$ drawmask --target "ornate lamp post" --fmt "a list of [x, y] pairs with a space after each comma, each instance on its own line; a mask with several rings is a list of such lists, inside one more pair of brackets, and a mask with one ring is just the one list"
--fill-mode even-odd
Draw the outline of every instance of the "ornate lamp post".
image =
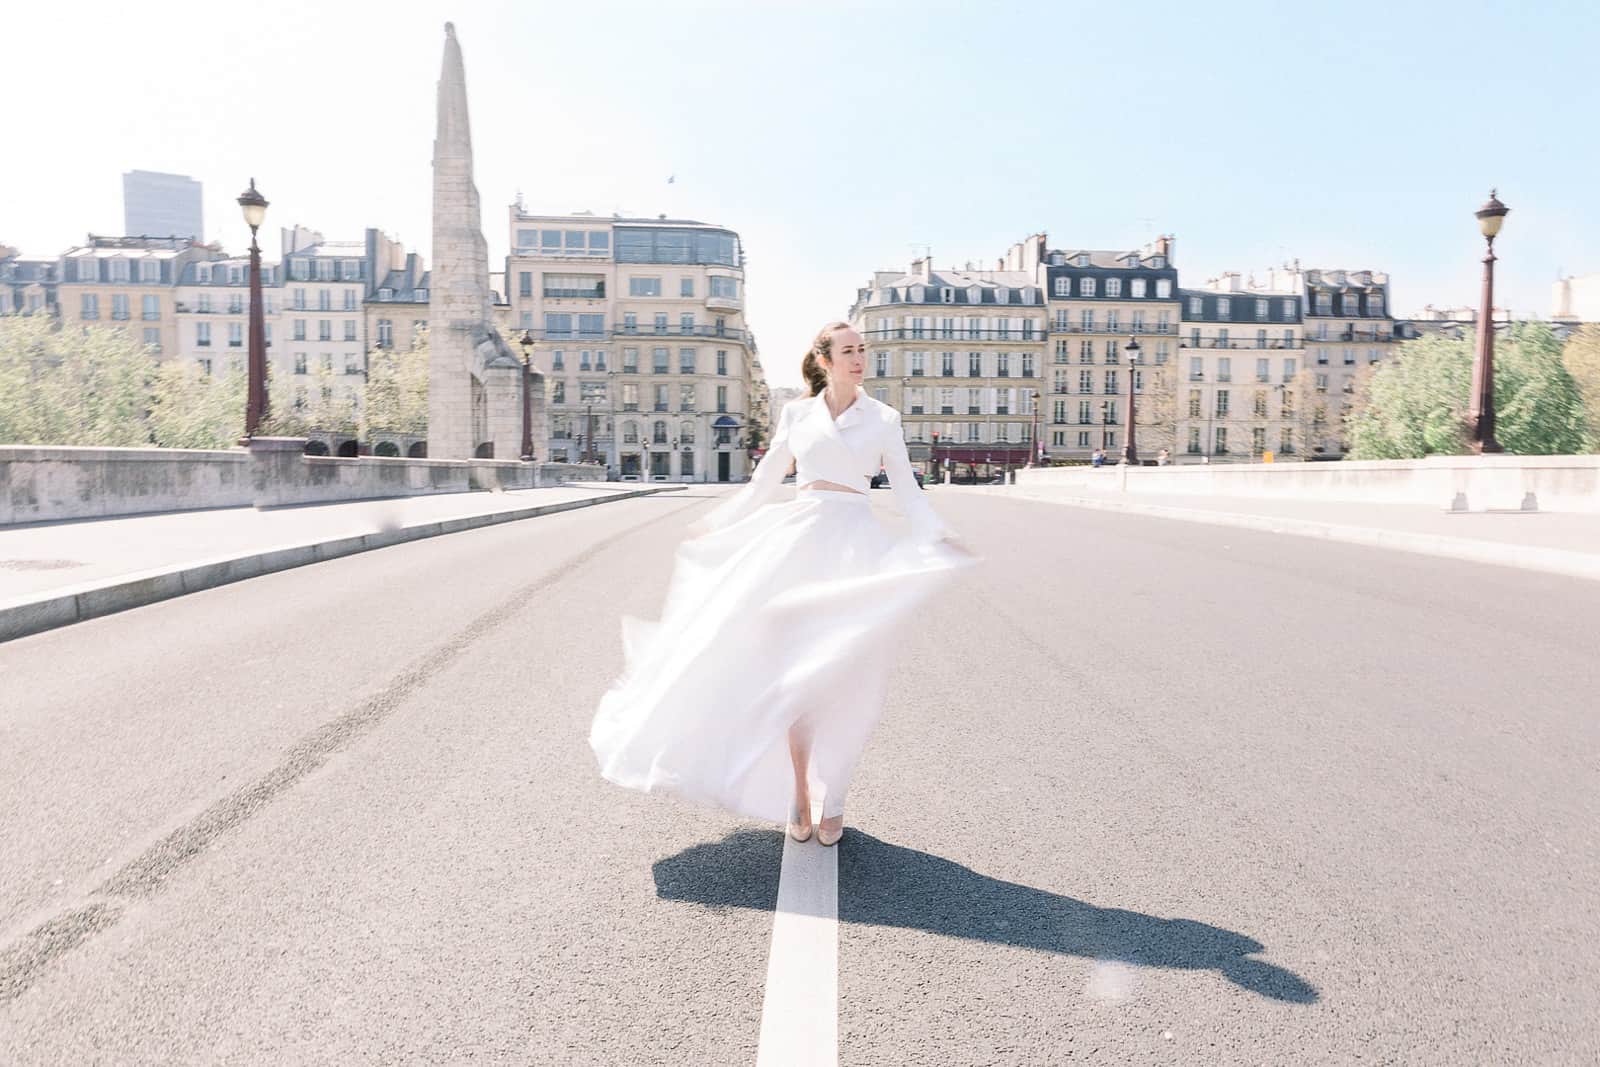
[[1126, 436], [1124, 455], [1125, 463], [1132, 465], [1139, 463], [1135, 437], [1135, 398], [1136, 370], [1141, 351], [1141, 347], [1136, 337], [1131, 337], [1125, 348], [1128, 364], [1129, 389]]
[[1042, 450], [1039, 438], [1039, 425], [1041, 393], [1037, 390], [1031, 390], [1032, 409], [1030, 444], [1030, 456], [1027, 466], [1031, 468], [1036, 466]]
[[522, 401], [522, 425], [521, 460], [525, 462], [532, 461], [533, 457], [531, 410], [531, 351], [535, 342], [530, 330], [525, 330], [519, 342], [523, 350]]
[[236, 199], [252, 235], [249, 274], [250, 302], [248, 344], [248, 376], [245, 436], [250, 439], [257, 435], [261, 423], [270, 413], [268, 393], [260, 250], [257, 240], [258, 229], [263, 221], [268, 202], [257, 190], [252, 177], [249, 188]]
[[1493, 265], [1496, 259], [1493, 249], [1493, 242], [1509, 209], [1497, 199], [1496, 192], [1492, 188], [1489, 201], [1475, 213], [1487, 244], [1484, 260], [1482, 303], [1478, 326], [1477, 347], [1473, 370], [1472, 405], [1469, 414], [1474, 450], [1480, 453], [1498, 453], [1504, 450], [1495, 437], [1493, 362], [1494, 329], [1493, 322]]
[[940, 464], [939, 450], [940, 434], [939, 430], [932, 430], [931, 435], [931, 455], [936, 484], [944, 484], [944, 471]]

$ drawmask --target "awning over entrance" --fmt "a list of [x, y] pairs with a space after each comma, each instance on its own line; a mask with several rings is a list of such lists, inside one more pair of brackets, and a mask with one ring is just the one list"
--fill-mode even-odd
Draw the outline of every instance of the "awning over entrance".
[[721, 415], [712, 424], [713, 428], [737, 428], [739, 424], [738, 420], [728, 415]]
[[1025, 445], [1006, 447], [945, 447], [941, 445], [936, 452], [940, 462], [948, 462], [952, 461], [963, 464], [1025, 465], [1029, 458], [1029, 447]]

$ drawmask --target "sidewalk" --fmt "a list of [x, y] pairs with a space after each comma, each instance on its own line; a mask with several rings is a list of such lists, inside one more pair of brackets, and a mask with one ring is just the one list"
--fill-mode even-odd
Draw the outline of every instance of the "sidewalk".
[[499, 492], [470, 492], [267, 509], [235, 508], [0, 527], [0, 641], [245, 578], [416, 539], [683, 488], [679, 485], [639, 487], [621, 483], [574, 483], [567, 486]]
[[977, 492], [1009, 498], [1297, 535], [1600, 580], [1600, 514], [1564, 512], [1452, 512], [1418, 505], [1149, 493], [1075, 487], [1058, 489], [1017, 486], [975, 486]]

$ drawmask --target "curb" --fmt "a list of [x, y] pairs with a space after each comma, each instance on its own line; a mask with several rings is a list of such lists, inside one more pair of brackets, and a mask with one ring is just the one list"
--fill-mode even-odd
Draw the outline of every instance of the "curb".
[[1142, 514], [1174, 520], [1263, 531], [1395, 550], [1456, 560], [1502, 566], [1600, 581], [1600, 554], [1557, 549], [1513, 545], [1465, 538], [1336, 524], [1310, 520], [1077, 497], [993, 493], [1023, 500], [1097, 510]]
[[610, 495], [442, 520], [198, 562], [171, 569], [151, 570], [0, 603], [0, 642], [255, 577], [403, 543], [575, 509], [681, 490], [687, 486], [677, 485], [620, 492]]

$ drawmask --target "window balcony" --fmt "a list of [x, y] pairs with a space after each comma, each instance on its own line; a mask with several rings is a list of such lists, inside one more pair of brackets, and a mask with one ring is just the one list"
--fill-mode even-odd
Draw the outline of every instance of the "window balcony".
[[722, 296], [710, 296], [705, 299], [705, 305], [708, 310], [716, 311], [737, 312], [742, 310], [743, 302], [741, 298]]

